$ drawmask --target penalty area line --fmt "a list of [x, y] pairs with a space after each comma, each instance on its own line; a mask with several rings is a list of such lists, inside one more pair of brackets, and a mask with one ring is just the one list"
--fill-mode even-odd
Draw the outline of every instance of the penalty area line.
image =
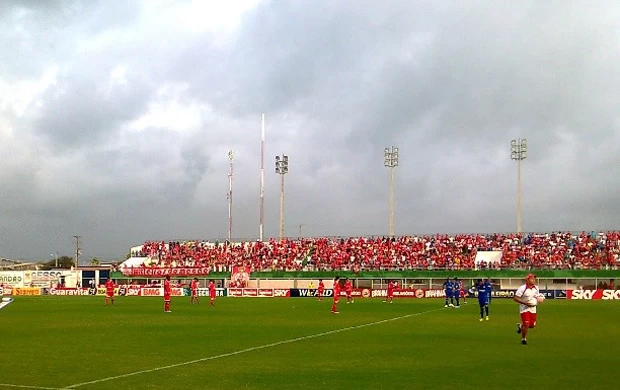
[[242, 354], [250, 352], [278, 346], [312, 339], [363, 328], [403, 319], [442, 310], [441, 308], [401, 316], [343, 328], [333, 330], [319, 333], [271, 343], [213, 356], [193, 360], [144, 370], [137, 371], [129, 373], [95, 380], [71, 385], [56, 390], [62, 390], [73, 389], [84, 386], [138, 375], [179, 367], [203, 362]]

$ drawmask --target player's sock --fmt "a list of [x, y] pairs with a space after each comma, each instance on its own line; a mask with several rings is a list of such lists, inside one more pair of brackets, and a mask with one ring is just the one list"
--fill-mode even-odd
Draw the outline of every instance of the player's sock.
[[522, 326], [521, 323], [518, 323], [517, 326], [517, 333], [520, 334], [522, 330]]
[[481, 321], [484, 317], [484, 312], [482, 307], [480, 307], [480, 313]]
[[485, 307], [486, 316], [489, 316], [489, 308], [490, 307], [486, 306]]

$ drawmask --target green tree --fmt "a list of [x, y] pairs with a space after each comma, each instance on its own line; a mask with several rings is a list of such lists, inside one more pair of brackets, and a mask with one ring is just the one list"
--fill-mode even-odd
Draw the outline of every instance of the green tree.
[[100, 264], [100, 260], [97, 258], [95, 257], [90, 260], [90, 265], [93, 266], [99, 266]]
[[[75, 261], [72, 257], [66, 256], [62, 256], [58, 258], [58, 267], [61, 268], [69, 268], [75, 265]], [[45, 270], [53, 268], [55, 268], [56, 263], [56, 259], [53, 259], [48, 261], [42, 262], [40, 264], [40, 269], [44, 269]]]

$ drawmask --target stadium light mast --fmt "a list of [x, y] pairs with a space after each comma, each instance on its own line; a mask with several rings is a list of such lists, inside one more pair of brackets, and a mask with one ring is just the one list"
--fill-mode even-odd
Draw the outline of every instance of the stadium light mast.
[[521, 178], [521, 162], [527, 158], [527, 141], [524, 137], [523, 139], [520, 138], [511, 140], [511, 159], [517, 161], [517, 233], [522, 233], [522, 201]]
[[259, 222], [259, 241], [263, 242], [264, 220], [264, 158], [265, 136], [265, 113], [262, 113], [261, 120], [261, 131], [260, 154], [260, 199]]
[[229, 163], [230, 163], [229, 167], [229, 171], [228, 175], [229, 179], [228, 201], [228, 242], [231, 243], [232, 235], [232, 216], [233, 194], [233, 167], [234, 153], [235, 153], [234, 149], [229, 149], [228, 153]]
[[280, 156], [275, 156], [275, 172], [280, 175], [281, 179], [280, 188], [280, 240], [284, 239], [284, 177], [288, 172], [288, 165], [289, 159], [287, 155]]
[[51, 257], [55, 257], [55, 268], [58, 268], [58, 252], [57, 252], [50, 254]]
[[390, 168], [390, 208], [389, 231], [389, 237], [392, 238], [394, 237], [394, 169], [398, 164], [398, 148], [393, 146], [390, 148], [384, 148], [384, 166]]

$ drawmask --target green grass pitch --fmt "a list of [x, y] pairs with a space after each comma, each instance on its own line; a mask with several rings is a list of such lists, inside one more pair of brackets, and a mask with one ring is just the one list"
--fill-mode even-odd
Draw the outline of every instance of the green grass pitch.
[[331, 300], [320, 302], [312, 298], [218, 298], [213, 309], [204, 297], [199, 305], [189, 305], [189, 297], [173, 298], [172, 313], [163, 313], [163, 298], [117, 297], [114, 307], [104, 307], [102, 297], [16, 297], [14, 302], [0, 311], [0, 390], [21, 388], [42, 389], [300, 389], [320, 388], [341, 389], [517, 389], [526, 384], [541, 388], [581, 389], [618, 388], [618, 345], [620, 338], [620, 303], [613, 301], [583, 301], [549, 300], [540, 306], [538, 326], [528, 335], [529, 345], [522, 346], [515, 327], [518, 320], [518, 304], [506, 299], [492, 300], [490, 321], [479, 322], [478, 305], [474, 299], [459, 309], [445, 309], [441, 299], [402, 299], [388, 305], [379, 299], [359, 299], [353, 304], [340, 303], [338, 316], [330, 313]]

